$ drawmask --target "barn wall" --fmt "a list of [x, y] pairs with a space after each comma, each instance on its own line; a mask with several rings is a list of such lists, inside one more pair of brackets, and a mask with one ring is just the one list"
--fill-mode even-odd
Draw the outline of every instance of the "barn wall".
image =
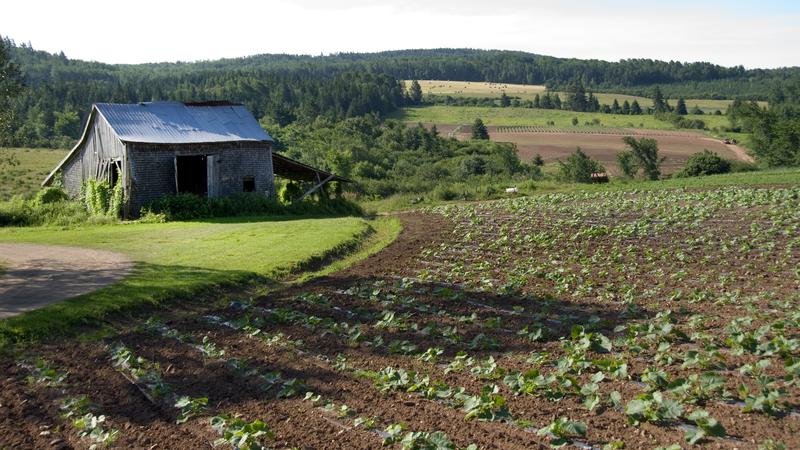
[[[107, 179], [107, 165], [113, 161], [120, 161], [120, 166], [124, 160], [125, 146], [117, 137], [113, 130], [105, 120], [95, 111], [92, 115], [86, 138], [68, 162], [62, 168], [64, 187], [70, 195], [75, 196], [79, 194], [82, 181], [88, 179]], [[125, 171], [123, 167], [121, 182], [125, 182]]]
[[133, 214], [137, 214], [141, 207], [167, 194], [175, 193], [175, 176], [174, 157], [193, 155], [217, 155], [219, 160], [217, 173], [218, 190], [220, 197], [243, 192], [243, 177], [251, 176], [255, 178], [256, 192], [274, 195], [274, 179], [270, 147], [268, 143], [252, 142], [232, 142], [230, 143], [188, 144], [173, 145], [169, 144], [153, 144], [129, 143], [129, 167], [131, 179], [130, 207]]

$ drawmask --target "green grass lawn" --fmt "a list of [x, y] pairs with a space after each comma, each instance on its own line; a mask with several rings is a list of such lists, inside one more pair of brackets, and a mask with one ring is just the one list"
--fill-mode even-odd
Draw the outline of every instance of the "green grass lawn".
[[[547, 126], [548, 121], [555, 121], [555, 127], [566, 128], [572, 128], [572, 117], [578, 117], [579, 125], [573, 128], [622, 127], [630, 127], [661, 130], [674, 130], [675, 128], [671, 123], [659, 120], [650, 115], [641, 115], [637, 116], [595, 113], [582, 113], [570, 111], [507, 107], [475, 107], [435, 105], [431, 106], [402, 108], [393, 114], [392, 118], [404, 121], [440, 124], [470, 124], [477, 118], [481, 118], [487, 126]], [[726, 116], [706, 116], [688, 116], [692, 118], [697, 117], [704, 121], [709, 129], [716, 127], [728, 126], [728, 120]], [[591, 123], [594, 119], [600, 120], [600, 125], [583, 125], [587, 122]]]
[[124, 253], [136, 262], [133, 273], [121, 282], [93, 293], [60, 302], [38, 310], [0, 321], [0, 344], [42, 338], [69, 332], [79, 325], [99, 322], [112, 313], [131, 310], [144, 305], [157, 305], [178, 297], [184, 298], [218, 286], [258, 279], [277, 280], [332, 256], [354, 249], [372, 229], [368, 221], [360, 218], [313, 218], [259, 217], [156, 224], [135, 223], [111, 225], [89, 225], [66, 229], [54, 227], [0, 228], [0, 241], [36, 243], [96, 248]]
[[66, 154], [67, 150], [38, 149], [30, 148], [0, 148], [0, 156], [12, 155], [20, 164], [13, 166], [3, 166], [0, 170], [0, 201], [8, 200], [17, 194], [26, 197], [31, 197], [40, 189], [40, 185], [46, 176], [63, 158]]

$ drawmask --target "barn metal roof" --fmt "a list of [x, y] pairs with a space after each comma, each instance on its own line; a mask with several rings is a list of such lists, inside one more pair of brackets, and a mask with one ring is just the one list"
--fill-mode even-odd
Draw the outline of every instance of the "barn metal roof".
[[131, 142], [169, 144], [204, 143], [239, 141], [273, 141], [244, 106], [227, 102], [187, 103], [166, 101], [129, 104], [95, 103], [96, 109], [109, 124], [122, 141]]
[[276, 152], [272, 152], [272, 161], [274, 174], [292, 180], [319, 182], [326, 179], [329, 181], [352, 182], [352, 180], [336, 175], [324, 170], [315, 168]]

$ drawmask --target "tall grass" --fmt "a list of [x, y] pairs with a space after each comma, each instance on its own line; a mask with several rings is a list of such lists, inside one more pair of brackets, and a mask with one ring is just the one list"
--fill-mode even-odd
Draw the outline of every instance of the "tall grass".
[[25, 200], [18, 197], [10, 201], [0, 203], [0, 226], [35, 226], [50, 225], [63, 226], [89, 222], [90, 216], [81, 202], [77, 201], [65, 201], [49, 203], [42, 203], [35, 200]]

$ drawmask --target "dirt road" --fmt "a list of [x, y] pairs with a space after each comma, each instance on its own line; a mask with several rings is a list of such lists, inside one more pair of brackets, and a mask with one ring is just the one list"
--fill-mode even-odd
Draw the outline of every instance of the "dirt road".
[[133, 263], [123, 255], [106, 251], [71, 247], [27, 244], [0, 244], [0, 257], [6, 270], [0, 277], [0, 319], [6, 318], [62, 300], [91, 292], [118, 281], [128, 275]]

